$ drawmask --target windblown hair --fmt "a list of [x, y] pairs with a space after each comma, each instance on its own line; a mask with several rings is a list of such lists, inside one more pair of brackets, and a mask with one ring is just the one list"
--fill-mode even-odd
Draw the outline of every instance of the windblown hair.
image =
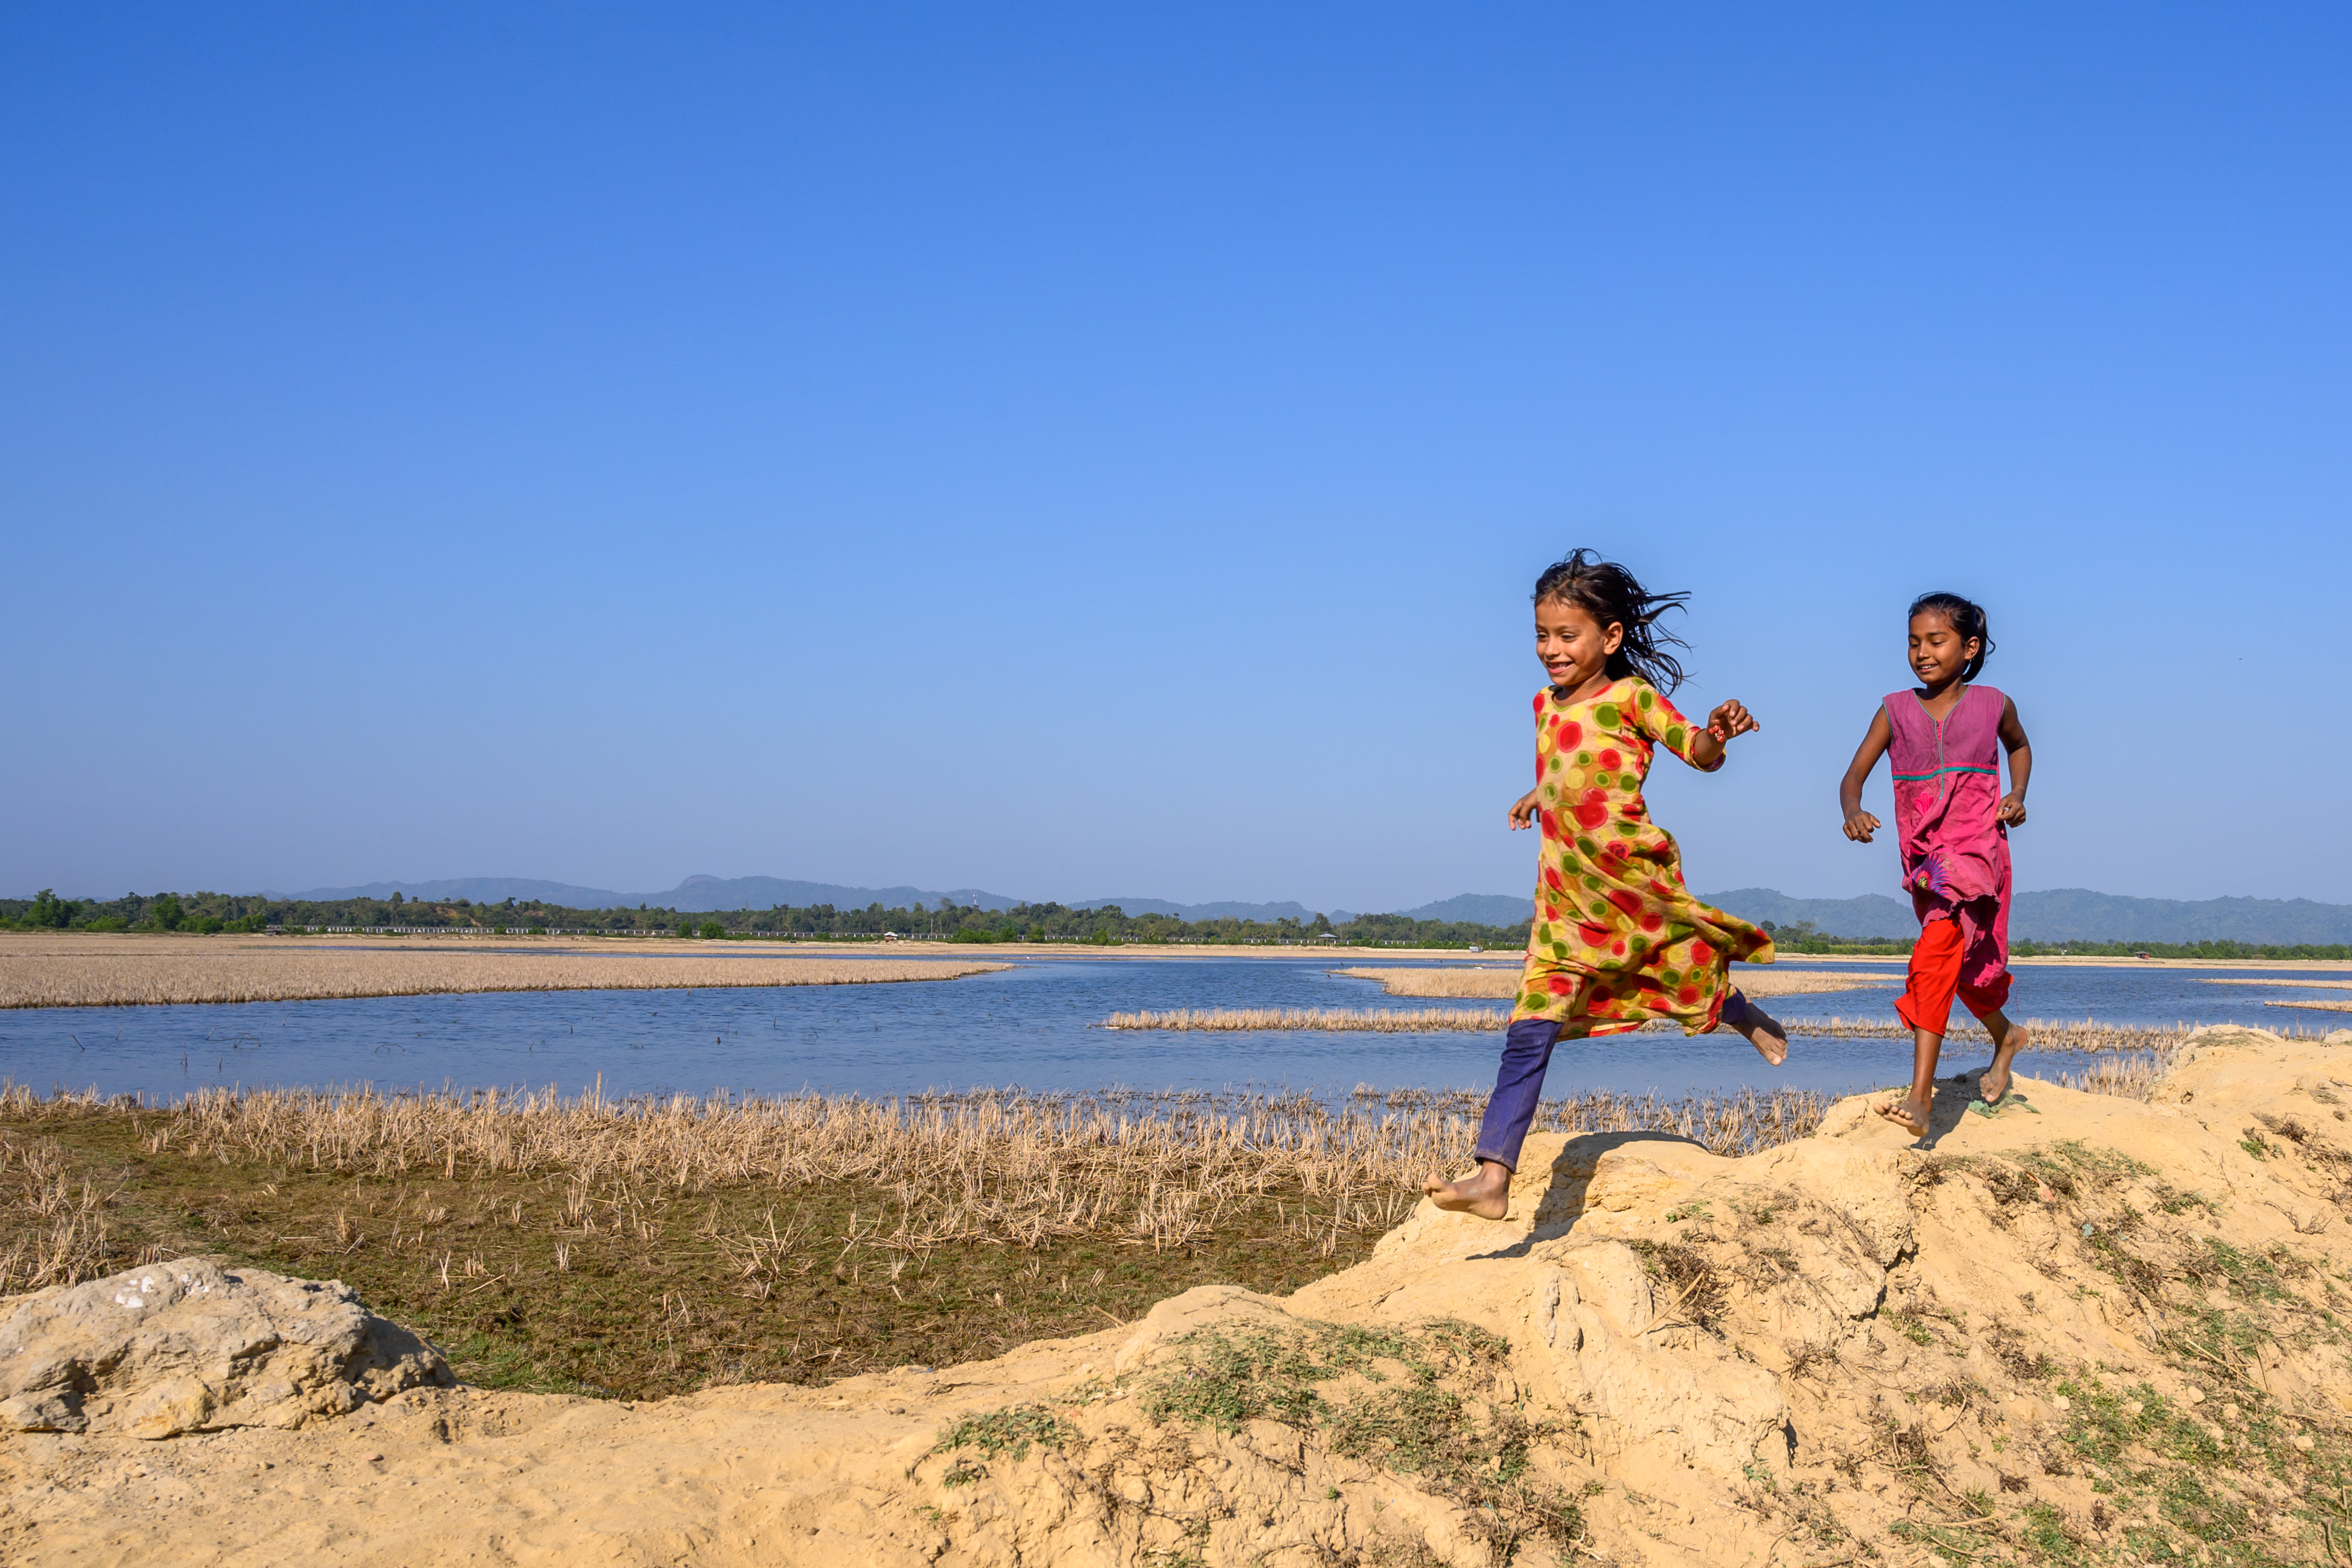
[[1972, 638], [1979, 642], [1979, 651], [1964, 666], [1962, 681], [1975, 681], [1995, 645], [1989, 633], [1989, 617], [1982, 606], [1959, 595], [1939, 591], [1920, 595], [1910, 606], [1906, 619], [1928, 612], [1944, 616], [1955, 633], [1965, 643]]
[[1650, 593], [1624, 567], [1600, 559], [1590, 549], [1579, 549], [1547, 568], [1538, 579], [1533, 596], [1535, 603], [1555, 601], [1584, 609], [1604, 631], [1613, 623], [1623, 626], [1623, 643], [1606, 661], [1605, 673], [1612, 680], [1637, 674], [1662, 691], [1671, 693], [1685, 679], [1682, 665], [1665, 648], [1689, 645], [1654, 623], [1666, 609], [1683, 610], [1686, 592]]

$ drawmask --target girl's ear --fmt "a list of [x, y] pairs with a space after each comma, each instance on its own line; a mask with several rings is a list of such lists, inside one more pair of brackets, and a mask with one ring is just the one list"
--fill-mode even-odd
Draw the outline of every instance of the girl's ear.
[[1604, 653], [1613, 654], [1621, 649], [1624, 640], [1625, 629], [1622, 623], [1612, 622], [1604, 632]]

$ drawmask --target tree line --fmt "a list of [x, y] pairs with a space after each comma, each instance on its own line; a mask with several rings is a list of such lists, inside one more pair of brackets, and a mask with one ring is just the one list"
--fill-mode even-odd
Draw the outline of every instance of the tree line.
[[554, 931], [633, 936], [877, 940], [887, 936], [970, 943], [1032, 941], [1111, 944], [1282, 944], [1326, 941], [1339, 945], [1520, 949], [1528, 939], [1526, 927], [1414, 919], [1398, 915], [1368, 915], [1336, 925], [1324, 915], [1265, 922], [1227, 918], [1192, 921], [1159, 914], [1130, 915], [1116, 905], [1079, 910], [1055, 903], [1025, 904], [1000, 912], [943, 901], [934, 906], [840, 908], [828, 904], [691, 913], [647, 905], [631, 909], [583, 909], [529, 901], [411, 900], [397, 893], [385, 899], [305, 901], [212, 893], [132, 894], [109, 901], [59, 899], [46, 888], [33, 900], [0, 900], [0, 923], [17, 929], [210, 933], [344, 927], [411, 928], [508, 934]]
[[[0, 899], [0, 926], [17, 929], [210, 934], [337, 927], [418, 928], [500, 935], [549, 932], [704, 938], [772, 938], [868, 941], [887, 936], [969, 943], [1053, 942], [1098, 944], [1290, 945], [1317, 942], [1361, 946], [1404, 946], [1518, 952], [1528, 941], [1528, 927], [1417, 919], [1401, 915], [1363, 915], [1337, 925], [1323, 915], [1267, 922], [1229, 918], [1191, 921], [1159, 913], [1129, 915], [1115, 905], [1079, 910], [1055, 903], [1024, 904], [999, 912], [943, 901], [933, 906], [839, 908], [827, 904], [690, 913], [643, 904], [635, 909], [583, 909], [530, 901], [409, 900], [398, 892], [383, 900], [299, 901], [214, 893], [131, 894], [113, 900], [67, 900], [44, 888], [34, 899]], [[2268, 945], [2225, 939], [2190, 943], [2019, 940], [2011, 944], [2013, 956], [2137, 956], [2192, 959], [2352, 959], [2352, 945]], [[1764, 924], [1781, 953], [1791, 956], [1903, 956], [1914, 946], [1910, 937], [1855, 938], [1818, 932], [1810, 922]]]
[[[2223, 939], [2182, 943], [2120, 940], [2053, 940], [2014, 939], [2009, 945], [2012, 957], [2065, 956], [2147, 957], [2200, 960], [2352, 960], [2352, 945], [2265, 944]], [[1907, 956], [1915, 943], [1914, 937], [1859, 938], [1818, 933], [1809, 921], [1778, 926], [1764, 921], [1761, 928], [1773, 935], [1780, 953], [1810, 956]]]

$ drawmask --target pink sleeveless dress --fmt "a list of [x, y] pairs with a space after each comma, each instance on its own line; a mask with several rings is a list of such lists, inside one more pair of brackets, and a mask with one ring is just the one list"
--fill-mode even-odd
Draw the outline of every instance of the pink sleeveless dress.
[[1999, 727], [2007, 704], [2002, 692], [1990, 686], [1969, 685], [1940, 724], [1929, 715], [1913, 690], [1890, 694], [1884, 701], [1892, 733], [1890, 751], [1903, 878], [1923, 927], [1934, 919], [1954, 919], [1964, 940], [1960, 985], [1980, 988], [1991, 985], [2008, 969], [2007, 923], [2011, 894], [2011, 869], [2006, 825], [2000, 821]]

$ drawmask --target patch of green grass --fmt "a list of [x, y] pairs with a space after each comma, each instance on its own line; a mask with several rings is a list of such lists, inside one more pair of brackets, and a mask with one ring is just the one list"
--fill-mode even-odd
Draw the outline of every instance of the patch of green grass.
[[2252, 1515], [2242, 1500], [2207, 1484], [2207, 1473], [2195, 1467], [2183, 1467], [2168, 1473], [2158, 1491], [2160, 1516], [2175, 1528], [2210, 1545], [2241, 1542], [2257, 1531]]
[[1895, 1311], [1885, 1314], [1888, 1323], [1906, 1338], [1921, 1346], [1932, 1344], [1933, 1337], [1931, 1332], [1918, 1316], [1907, 1311]]
[[[2156, 1176], [2157, 1169], [2115, 1148], [2094, 1148], [2080, 1140], [2062, 1140], [2050, 1146], [2044, 1157], [2063, 1163], [2066, 1167], [2104, 1186], [2128, 1179]], [[2043, 1154], [2034, 1151], [2028, 1157]]]
[[966, 1416], [954, 1425], [940, 1431], [932, 1453], [952, 1453], [967, 1447], [975, 1449], [986, 1459], [1007, 1454], [1014, 1463], [1025, 1458], [1033, 1443], [1049, 1448], [1062, 1448], [1071, 1430], [1055, 1413], [1038, 1405], [1022, 1405]]
[[1895, 1521], [1889, 1532], [1897, 1542], [1927, 1548], [1949, 1564], [1971, 1563], [1989, 1543], [1972, 1526], [1927, 1522], [1906, 1519]]
[[2183, 1191], [2174, 1188], [2168, 1183], [2156, 1184], [2155, 1190], [2158, 1208], [2166, 1214], [2177, 1216], [2193, 1207], [2201, 1207], [2210, 1214], [2219, 1215], [2220, 1206], [2200, 1192], [2194, 1190]]
[[2017, 1516], [2017, 1536], [2020, 1543], [2046, 1563], [2078, 1564], [2088, 1561], [2082, 1542], [2075, 1538], [2056, 1508], [2047, 1503], [2033, 1503], [2021, 1510]]
[[466, 1382], [486, 1388], [530, 1392], [566, 1393], [588, 1397], [609, 1396], [609, 1392], [581, 1382], [533, 1361], [525, 1348], [476, 1333], [442, 1348], [453, 1366], [464, 1369]]
[[1176, 1342], [1175, 1355], [1147, 1380], [1140, 1396], [1141, 1410], [1151, 1421], [1213, 1426], [1228, 1433], [1253, 1419], [1268, 1418], [1300, 1427], [1312, 1425], [1321, 1399], [1315, 1385], [1353, 1371], [1374, 1382], [1386, 1376], [1377, 1364], [1383, 1359], [1402, 1364], [1409, 1354], [1405, 1334], [1349, 1325], [1314, 1323], [1302, 1330], [1208, 1331], [1189, 1334]]
[[2235, 1295], [2265, 1301], [2284, 1301], [2291, 1295], [2281, 1281], [2281, 1272], [2274, 1256], [2248, 1252], [2217, 1238], [2207, 1238], [2204, 1242], [2205, 1253], [2200, 1264], [2191, 1263], [2190, 1268], [2204, 1279], [2221, 1278]]
[[1564, 1544], [1582, 1533], [1581, 1515], [1574, 1498], [1533, 1472], [1532, 1451], [1556, 1432], [1496, 1391], [1509, 1350], [1503, 1338], [1458, 1320], [1437, 1320], [1409, 1330], [1383, 1330], [1311, 1322], [1240, 1331], [1203, 1330], [1181, 1337], [1138, 1387], [1140, 1412], [1153, 1421], [1234, 1429], [1248, 1420], [1269, 1419], [1320, 1434], [1334, 1453], [1407, 1475], [1463, 1507], [1502, 1562], [1529, 1537]]
[[2160, 1419], [2154, 1412], [2162, 1406], [2147, 1404], [2146, 1385], [2122, 1394], [2112, 1391], [2094, 1378], [2062, 1381], [2055, 1389], [2072, 1405], [2060, 1438], [2084, 1458], [2103, 1465], [2112, 1465], [2120, 1459], [2126, 1448], [2158, 1425]]

